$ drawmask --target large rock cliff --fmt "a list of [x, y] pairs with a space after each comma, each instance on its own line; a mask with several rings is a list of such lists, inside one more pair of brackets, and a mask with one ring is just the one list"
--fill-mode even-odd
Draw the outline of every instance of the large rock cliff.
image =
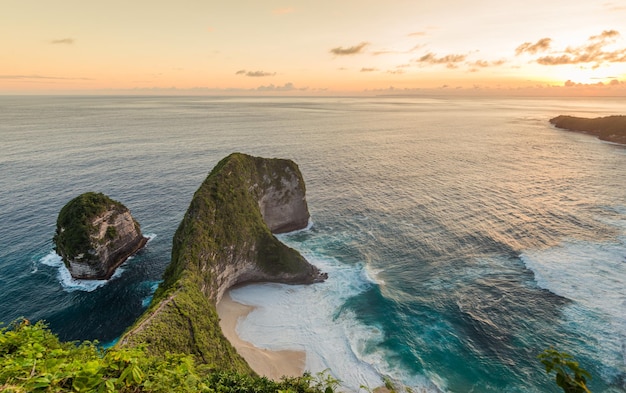
[[170, 352], [191, 353], [201, 362], [213, 368], [233, 369], [238, 371], [251, 372], [248, 366], [221, 333], [215, 306], [227, 289], [238, 284], [263, 281], [296, 284], [307, 284], [325, 280], [325, 275], [303, 258], [300, 253], [280, 242], [272, 233], [290, 231], [306, 227], [309, 219], [303, 178], [296, 164], [290, 160], [260, 158], [238, 153], [234, 153], [219, 162], [196, 192], [184, 217], [174, 236], [171, 262], [149, 308], [120, 340], [120, 345], [134, 345], [147, 344], [146, 349], [155, 355]]
[[54, 239], [56, 252], [61, 256], [65, 264], [73, 277], [79, 279], [109, 279], [117, 267], [124, 262], [127, 258], [145, 245], [147, 239], [142, 236], [139, 225], [125, 206], [101, 193], [87, 192], [73, 199], [64, 206], [58, 215], [56, 232]]

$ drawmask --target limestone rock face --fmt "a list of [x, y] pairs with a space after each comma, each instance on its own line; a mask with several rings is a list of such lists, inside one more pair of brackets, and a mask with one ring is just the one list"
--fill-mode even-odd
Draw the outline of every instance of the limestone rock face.
[[261, 213], [266, 224], [272, 233], [285, 233], [304, 228], [308, 225], [310, 216], [306, 200], [304, 183], [300, 175], [287, 166], [280, 173], [274, 172], [264, 175], [262, 185], [256, 185], [259, 189], [258, 203]]
[[109, 279], [117, 267], [133, 254], [144, 246], [147, 240], [141, 233], [139, 225], [125, 206], [100, 193], [89, 192], [71, 200], [60, 212], [57, 222], [57, 230], [54, 239], [57, 253], [62, 257], [65, 264], [73, 277], [79, 279]]

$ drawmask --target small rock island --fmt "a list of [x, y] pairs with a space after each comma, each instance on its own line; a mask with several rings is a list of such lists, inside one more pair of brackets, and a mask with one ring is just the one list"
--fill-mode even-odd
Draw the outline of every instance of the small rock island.
[[62, 208], [58, 216], [56, 232], [53, 239], [57, 254], [61, 256], [72, 277], [78, 279], [109, 279], [117, 267], [146, 244], [147, 240], [142, 234], [138, 223], [131, 215], [130, 211], [121, 203], [112, 199], [101, 193], [87, 192], [73, 199]]
[[567, 130], [586, 133], [597, 136], [601, 140], [621, 144], [626, 144], [626, 116], [620, 115], [592, 118], [586, 118], [560, 115], [549, 120], [555, 127]]
[[327, 275], [311, 264], [297, 251], [280, 242], [273, 234], [306, 228], [309, 220], [304, 181], [298, 166], [291, 160], [262, 158], [234, 152], [219, 162], [194, 194], [188, 209], [173, 238], [171, 261], [148, 309], [126, 332], [118, 342], [119, 346], [144, 346], [147, 352], [159, 356], [168, 353], [189, 353], [211, 369], [252, 373], [250, 367], [222, 334], [215, 307], [227, 289], [237, 285], [255, 282], [274, 282], [292, 284], [309, 284], [324, 281]]

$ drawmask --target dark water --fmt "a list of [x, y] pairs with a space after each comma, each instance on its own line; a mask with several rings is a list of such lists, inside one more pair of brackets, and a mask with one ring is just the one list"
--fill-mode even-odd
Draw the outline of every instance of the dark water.
[[[550, 344], [570, 352], [593, 374], [592, 391], [626, 391], [626, 148], [605, 143], [588, 136], [555, 130], [546, 121], [557, 114], [596, 116], [620, 113], [624, 104], [618, 100], [348, 98], [67, 97], [0, 97], [0, 321], [8, 322], [20, 316], [46, 320], [63, 339], [112, 341], [142, 312], [169, 259], [172, 236], [194, 192], [216, 162], [232, 151], [295, 159], [306, 178], [313, 228], [282, 238], [331, 274], [327, 283], [311, 287], [251, 286], [233, 293], [237, 300], [262, 306], [240, 325], [240, 334], [260, 346], [307, 350], [307, 367], [314, 372], [329, 368], [352, 389], [379, 384], [381, 374], [419, 390], [462, 392], [529, 392], [558, 391], [544, 374], [535, 356]], [[108, 283], [72, 282], [51, 252], [56, 216], [61, 207], [74, 196], [90, 190], [103, 192], [127, 205], [152, 239], [146, 248], [123, 266], [123, 271]]]

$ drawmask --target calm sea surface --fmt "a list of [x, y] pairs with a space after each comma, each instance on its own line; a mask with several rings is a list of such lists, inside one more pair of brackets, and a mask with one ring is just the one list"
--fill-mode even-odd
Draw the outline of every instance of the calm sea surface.
[[[259, 306], [237, 329], [243, 338], [270, 349], [301, 349], [307, 351], [307, 368], [314, 373], [328, 368], [352, 390], [380, 385], [383, 375], [418, 391], [473, 392], [558, 392], [535, 356], [550, 345], [573, 354], [593, 376], [590, 386], [594, 392], [626, 392], [626, 147], [601, 142], [590, 136], [553, 129], [546, 120], [560, 114], [591, 116], [623, 114], [624, 100], [600, 99], [273, 98], [152, 97], [0, 97], [0, 321], [7, 323], [18, 317], [47, 321], [63, 340], [96, 339], [106, 344], [120, 335], [146, 307], [170, 258], [172, 237], [196, 189], [219, 159], [234, 151], [269, 157], [291, 158], [298, 163], [306, 181], [313, 227], [280, 238], [330, 274], [328, 282], [314, 286], [256, 285], [233, 290], [235, 300]], [[103, 192], [127, 205], [152, 240], [108, 282], [73, 282], [51, 249], [57, 214], [65, 202], [86, 191]]]

